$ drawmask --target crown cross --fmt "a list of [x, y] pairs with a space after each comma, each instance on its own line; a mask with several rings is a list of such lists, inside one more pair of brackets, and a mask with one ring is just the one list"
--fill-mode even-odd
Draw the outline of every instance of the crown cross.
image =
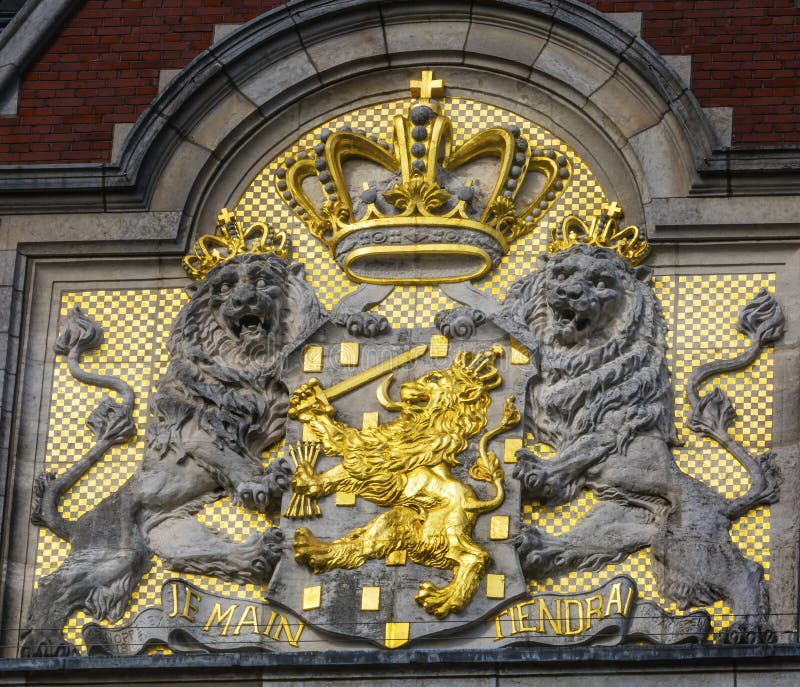
[[440, 79], [433, 79], [433, 71], [429, 70], [422, 70], [421, 79], [417, 80], [415, 79], [410, 81], [410, 90], [412, 97], [423, 99], [438, 98], [444, 96], [444, 82]]
[[222, 208], [219, 215], [218, 214], [217, 223], [220, 228], [225, 227], [229, 224], [232, 220], [235, 221], [235, 214], [231, 212], [226, 208]]

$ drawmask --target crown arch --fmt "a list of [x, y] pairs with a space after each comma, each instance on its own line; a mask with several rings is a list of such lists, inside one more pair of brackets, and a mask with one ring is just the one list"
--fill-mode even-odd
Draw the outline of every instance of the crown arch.
[[635, 36], [580, 3], [566, 2], [555, 8], [548, 3], [441, 3], [424, 6], [364, 1], [332, 6], [317, 2], [292, 3], [249, 22], [213, 46], [177, 76], [133, 129], [119, 158], [127, 179], [134, 178], [150, 209], [183, 211], [183, 236], [197, 235], [213, 225], [219, 208], [232, 205], [267, 162], [294, 137], [359, 106], [407, 97], [409, 79], [428, 66], [446, 81], [448, 96], [491, 103], [535, 122], [574, 148], [596, 175], [609, 196], [625, 208], [627, 220], [649, 227], [651, 199], [686, 196], [697, 178], [696, 166], [712, 147], [710, 131], [701, 110], [664, 61]]

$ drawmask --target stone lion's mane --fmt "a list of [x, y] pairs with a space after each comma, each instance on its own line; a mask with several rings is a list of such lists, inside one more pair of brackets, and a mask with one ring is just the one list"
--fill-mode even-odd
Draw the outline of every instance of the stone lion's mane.
[[[215, 276], [213, 271], [197, 286], [176, 319], [167, 346], [170, 356], [170, 365], [160, 380], [153, 404], [156, 417], [154, 432], [167, 431], [174, 434], [193, 415], [219, 446], [234, 450], [260, 462], [262, 451], [282, 436], [288, 403], [288, 390], [279, 380], [283, 349], [303, 335], [296, 323], [301, 319], [312, 320], [319, 315], [315, 303], [310, 302], [310, 288], [304, 287], [302, 269], [287, 265], [274, 256], [244, 256], [239, 261], [261, 263], [264, 277], [271, 283], [281, 287], [284, 297], [272, 310], [269, 336], [266, 341], [238, 339], [216, 320], [210, 303]], [[168, 446], [162, 440], [162, 455]]]
[[673, 401], [665, 357], [666, 324], [659, 303], [651, 286], [637, 278], [626, 262], [606, 249], [579, 246], [580, 250], [589, 258], [611, 262], [625, 292], [625, 306], [607, 340], [574, 346], [563, 346], [553, 338], [552, 315], [547, 302], [547, 278], [549, 265], [512, 285], [504, 304], [504, 314], [527, 329], [536, 344], [539, 374], [530, 384], [538, 386], [539, 394], [529, 393], [527, 418], [534, 424], [536, 437], [557, 447], [590, 432], [607, 431], [618, 434], [618, 449], [624, 451], [633, 436], [649, 434], [656, 435], [671, 443], [675, 443]]
[[[424, 406], [408, 406], [396, 420], [379, 426], [349, 433], [345, 444], [342, 463], [352, 482], [352, 487], [358, 486], [359, 492], [363, 497], [386, 506], [401, 502], [400, 496], [409, 473], [420, 467], [432, 467], [443, 463], [451, 467], [458, 464], [457, 456], [468, 447], [469, 439], [479, 433], [486, 425], [486, 412], [492, 400], [485, 390], [473, 400], [465, 401], [459, 394], [476, 384], [460, 379], [457, 373], [448, 369], [447, 373], [452, 385], [445, 396], [439, 392]], [[390, 447], [402, 447], [402, 454], [393, 452]]]

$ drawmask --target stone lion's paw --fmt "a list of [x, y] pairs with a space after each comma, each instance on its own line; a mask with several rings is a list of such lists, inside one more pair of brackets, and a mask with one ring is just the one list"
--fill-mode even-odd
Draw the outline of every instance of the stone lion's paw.
[[284, 535], [280, 529], [274, 528], [253, 536], [250, 540], [253, 546], [254, 554], [250, 564], [250, 568], [255, 578], [265, 582], [269, 580], [280, 558], [284, 543]]
[[20, 656], [24, 658], [43, 657], [66, 657], [74, 655], [78, 653], [76, 647], [71, 643], [65, 640], [60, 630], [44, 629], [34, 629], [26, 635], [22, 642], [20, 650]]
[[775, 631], [769, 623], [765, 621], [758, 621], [750, 618], [744, 620], [736, 621], [721, 633], [719, 641], [723, 644], [754, 644], [773, 643], [777, 642], [777, 635]]
[[533, 498], [537, 499], [544, 503], [564, 503], [572, 497], [572, 490], [569, 484], [564, 483], [556, 471], [545, 461], [540, 458], [534, 453], [526, 449], [520, 449], [517, 453], [517, 463], [513, 472], [513, 477], [521, 481], [526, 493]]
[[253, 482], [243, 482], [237, 486], [236, 493], [235, 502], [248, 509], [257, 511], [263, 514], [267, 512], [270, 496], [269, 484], [265, 482]]

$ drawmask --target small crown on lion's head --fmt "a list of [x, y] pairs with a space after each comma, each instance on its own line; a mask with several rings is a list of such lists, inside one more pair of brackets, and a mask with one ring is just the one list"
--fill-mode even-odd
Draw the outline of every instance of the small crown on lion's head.
[[615, 202], [603, 206], [588, 224], [577, 216], [569, 216], [564, 219], [560, 227], [552, 226], [548, 251], [552, 254], [566, 250], [576, 245], [588, 245], [612, 250], [635, 267], [643, 262], [649, 254], [651, 249], [638, 226], [632, 225], [621, 228], [618, 221], [624, 216], [623, 209]]
[[203, 280], [214, 267], [237, 256], [246, 254], [259, 255], [271, 254], [283, 259], [289, 257], [289, 240], [285, 232], [274, 230], [262, 223], [253, 224], [245, 230], [236, 218], [235, 213], [223, 208], [218, 216], [216, 233], [200, 237], [194, 246], [194, 253], [184, 257], [182, 263], [184, 268], [193, 280]]
[[494, 345], [488, 349], [476, 354], [469, 351], [460, 351], [453, 364], [469, 377], [479, 383], [486, 390], [494, 389], [500, 385], [501, 379], [498, 371], [494, 364], [495, 360], [506, 353], [501, 345]]

